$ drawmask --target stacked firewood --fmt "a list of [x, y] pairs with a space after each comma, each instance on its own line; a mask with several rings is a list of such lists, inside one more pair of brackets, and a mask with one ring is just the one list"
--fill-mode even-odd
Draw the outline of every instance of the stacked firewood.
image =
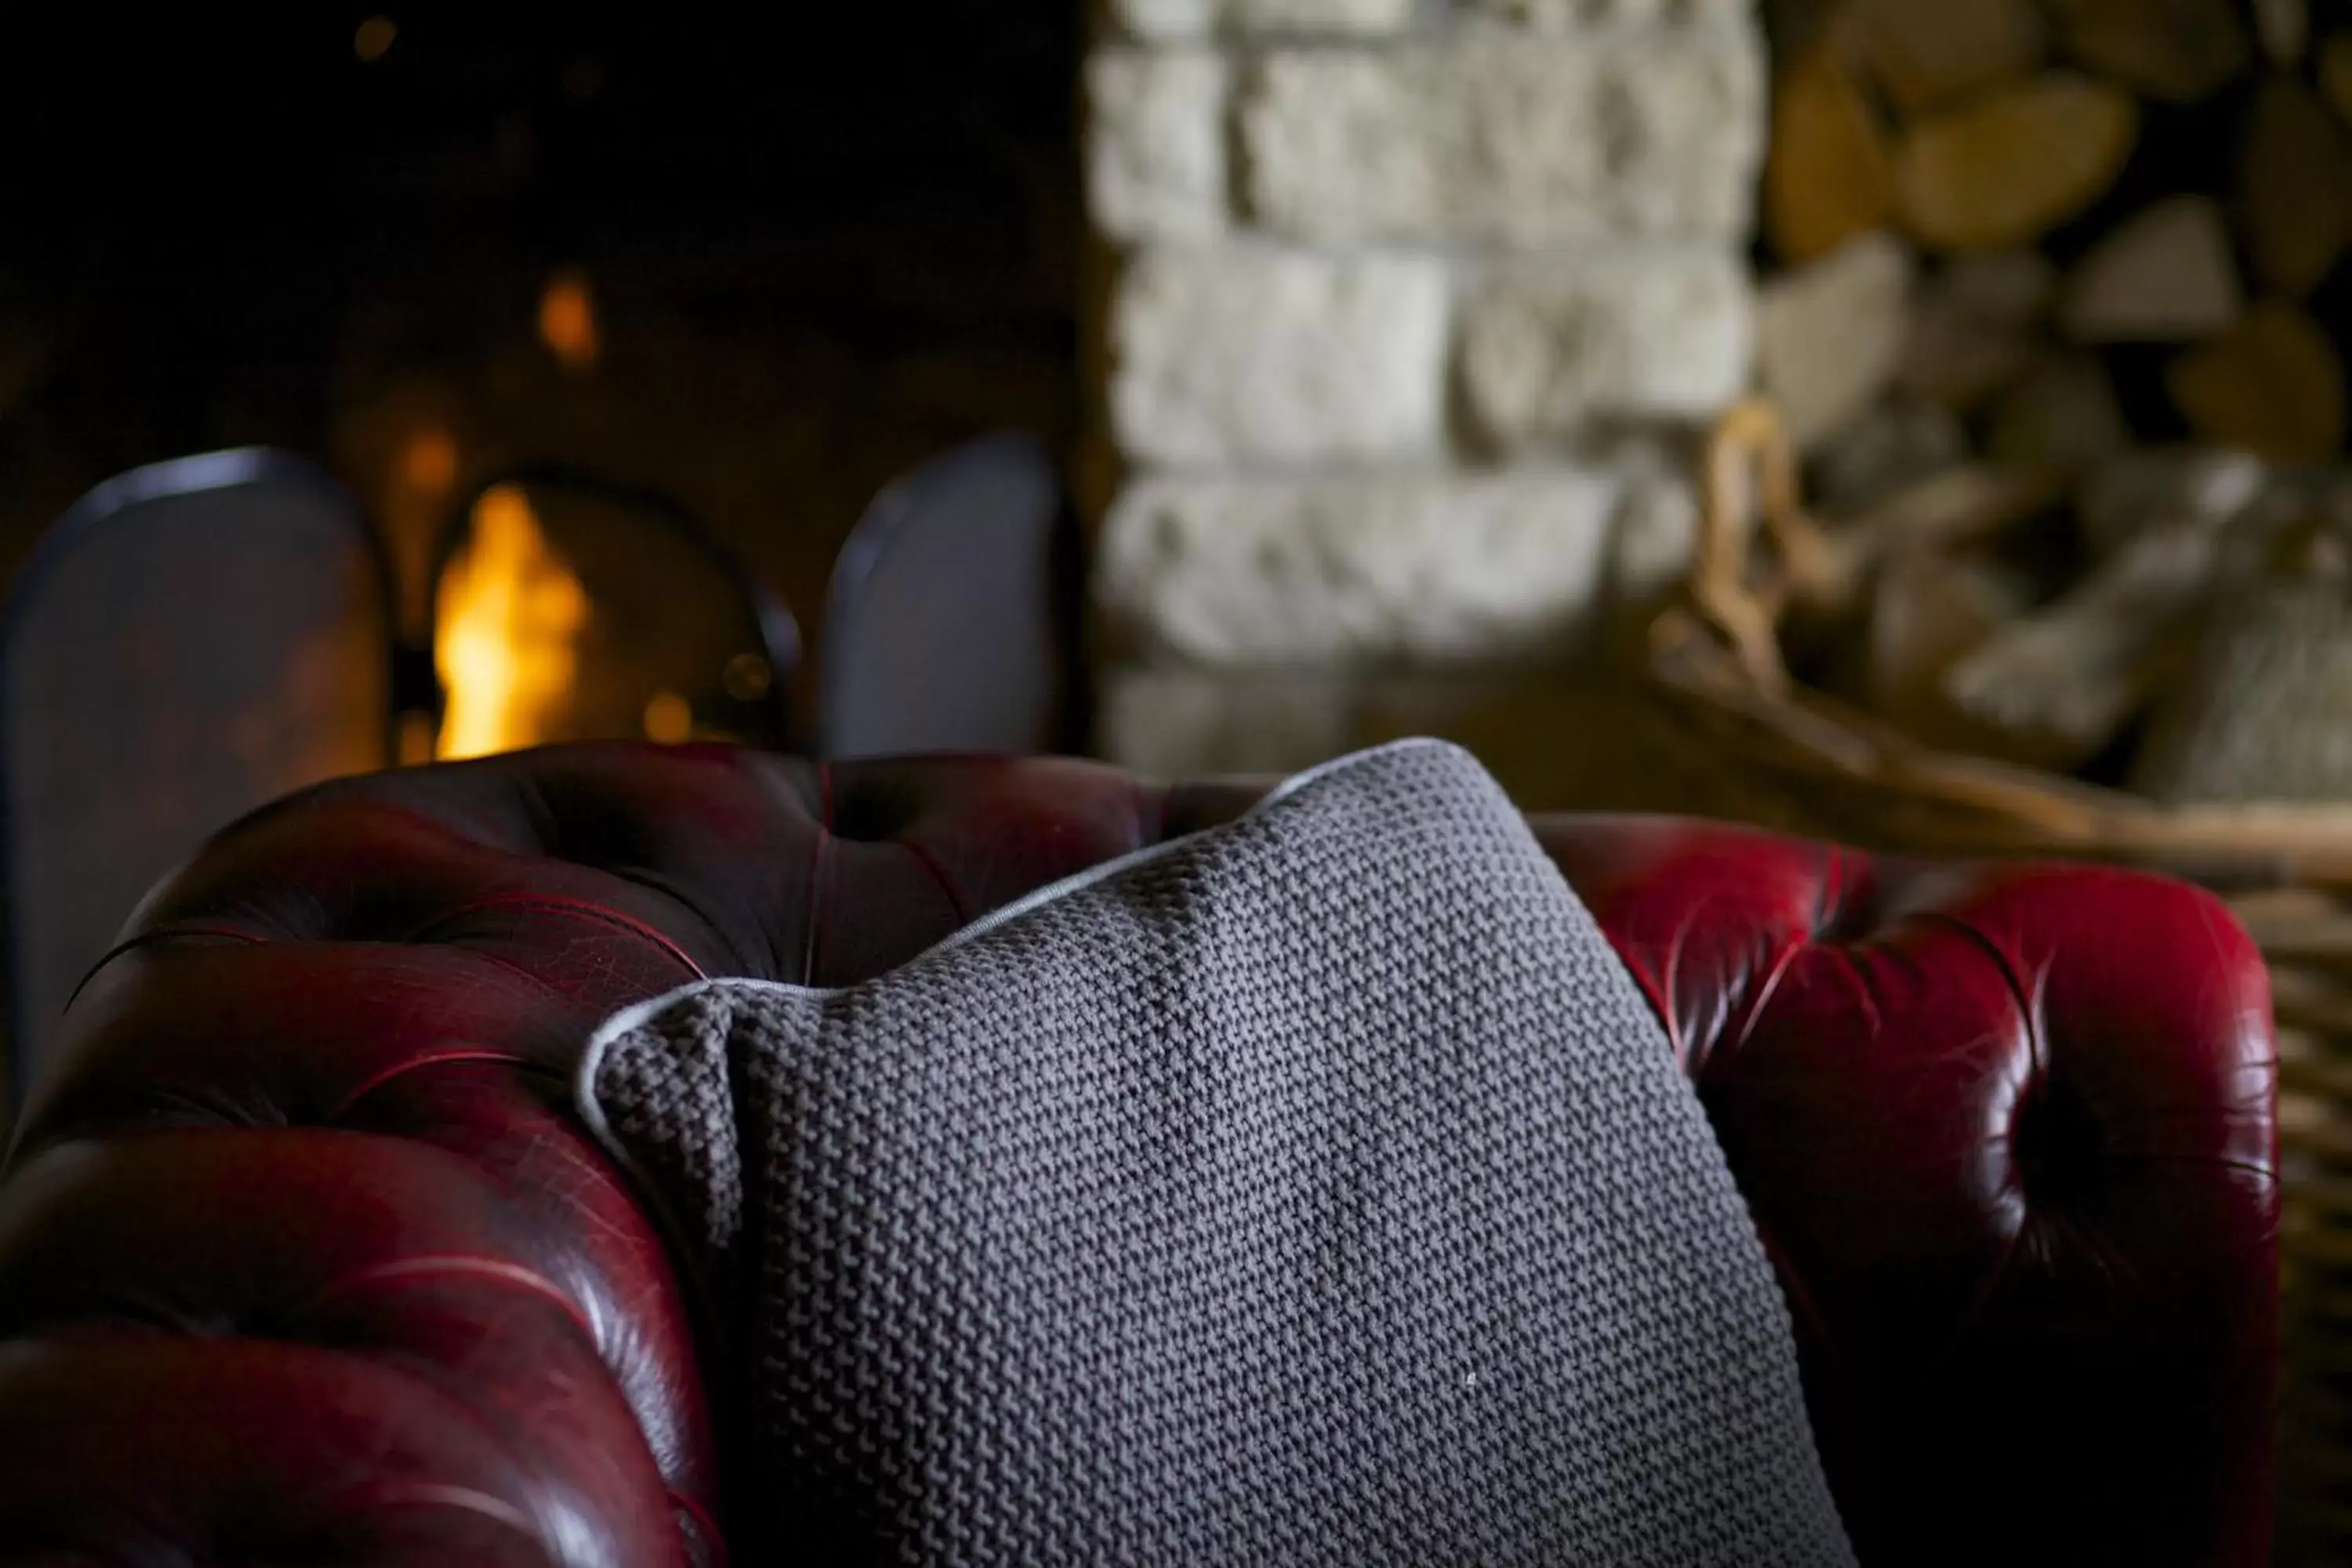
[[1789, 627], [1800, 672], [1937, 744], [2187, 799], [2352, 798], [2352, 755], [2290, 758], [2297, 726], [2352, 727], [2352, 494], [2328, 471], [2347, 436], [2343, 321], [2352, 302], [2352, 6], [2305, 0], [1787, 0], [1772, 12], [1776, 97], [1763, 203], [1767, 278], [1759, 317], [1759, 380], [1805, 458], [1813, 501], [1852, 566]]

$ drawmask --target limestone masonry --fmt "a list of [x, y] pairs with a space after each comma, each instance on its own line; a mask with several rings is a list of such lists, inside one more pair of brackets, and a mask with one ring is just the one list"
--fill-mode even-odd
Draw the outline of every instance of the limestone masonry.
[[[1181, 691], [1190, 714], [1222, 676], [1236, 685], [1405, 664], [1454, 668], [1547, 657], [1575, 648], [1611, 591], [1649, 587], [1680, 568], [1691, 520], [1675, 444], [1748, 384], [1757, 325], [1747, 250], [1766, 119], [1763, 44], [1748, 0], [1108, 0], [1087, 71], [1087, 177], [1093, 224], [1111, 263], [1098, 320], [1101, 429], [1123, 478], [1101, 521], [1097, 591], [1118, 649], [1106, 686], [1111, 746], [1137, 735], [1157, 765], [1181, 763], [1151, 721], [1152, 693]], [[1328, 746], [1315, 726], [1286, 721], [1242, 763], [1282, 766]]]

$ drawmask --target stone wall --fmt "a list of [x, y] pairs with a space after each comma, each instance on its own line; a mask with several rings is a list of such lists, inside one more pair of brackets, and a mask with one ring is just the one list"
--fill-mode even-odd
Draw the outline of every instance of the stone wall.
[[1113, 479], [1101, 491], [1096, 593], [1110, 637], [1101, 738], [1113, 757], [1156, 769], [1289, 766], [1347, 746], [1366, 692], [1401, 668], [1466, 671], [1574, 655], [1612, 595], [1643, 594], [1682, 568], [1691, 521], [1682, 437], [1745, 387], [1751, 363], [1751, 293], [1746, 255], [1766, 117], [1761, 42], [1748, 0], [1108, 0], [1087, 69], [1088, 200], [1105, 265], [1095, 325], [1100, 444]]

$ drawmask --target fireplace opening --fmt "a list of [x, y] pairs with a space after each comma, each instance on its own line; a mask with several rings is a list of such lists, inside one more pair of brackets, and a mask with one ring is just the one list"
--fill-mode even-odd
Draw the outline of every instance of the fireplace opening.
[[641, 737], [664, 743], [715, 739], [782, 749], [797, 739], [783, 683], [798, 661], [797, 628], [790, 613], [729, 553], [712, 545], [694, 519], [661, 496], [560, 469], [538, 468], [496, 479], [461, 510], [436, 572], [431, 652], [436, 689], [429, 751], [405, 741], [412, 760], [454, 761], [569, 741]]
[[[144, 19], [132, 36], [92, 12], [45, 16], [39, 45], [0, 54], [0, 135], [11, 151], [11, 219], [0, 235], [0, 592], [23, 586], [46, 531], [107, 480], [142, 474], [175, 499], [125, 529], [120, 588], [86, 556], [88, 599], [38, 626], [41, 695], [0, 712], [0, 765], [41, 769], [6, 790], [10, 924], [48, 935], [12, 944], [9, 1025], [54, 1016], [143, 889], [226, 821], [292, 787], [338, 773], [583, 737], [790, 742], [814, 710], [801, 635], [824, 636], [834, 563], [877, 495], [941, 452], [1008, 430], [1059, 454], [1077, 426], [1079, 6], [932, 0], [913, 8], [745, 16], [719, 35], [653, 12], [488, 8], [427, 1], [265, 15], [180, 10]], [[199, 501], [183, 490], [275, 451], [315, 468], [236, 542], [190, 543], [257, 490]], [[155, 468], [197, 452], [225, 455], [205, 473]], [[12, 1040], [19, 1082], [44, 1042]]]
[[44, 18], [42, 44], [0, 60], [0, 132], [9, 138], [12, 218], [0, 240], [0, 583], [76, 499], [110, 476], [194, 452], [266, 446], [313, 457], [352, 489], [390, 541], [405, 631], [420, 634], [451, 505], [496, 473], [549, 463], [663, 494], [687, 510], [812, 632], [821, 629], [831, 562], [876, 492], [928, 458], [992, 430], [1027, 430], [1059, 449], [1075, 428], [1079, 201], [1075, 102], [1082, 8], [930, 0], [910, 10], [743, 17], [719, 37], [652, 12], [559, 13], [435, 4], [317, 10], [295, 18], [178, 11], [143, 24], [135, 39], [71, 12]]

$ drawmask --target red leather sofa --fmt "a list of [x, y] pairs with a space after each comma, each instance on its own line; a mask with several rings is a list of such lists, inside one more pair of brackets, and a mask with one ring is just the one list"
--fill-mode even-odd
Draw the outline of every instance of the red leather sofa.
[[[72, 1005], [66, 1054], [26, 1103], [0, 1189], [0, 1563], [665, 1564], [725, 1562], [730, 1493], [760, 1481], [727, 1471], [728, 1369], [708, 1350], [654, 1226], [569, 1112], [568, 1070], [583, 1035], [620, 1005], [714, 973], [840, 984], [881, 971], [1032, 887], [1243, 808], [1249, 786], [1155, 787], [1081, 762], [941, 760], [821, 765], [719, 748], [575, 747], [333, 784], [236, 826], [147, 900]], [[2274, 1068], [2265, 977], [2253, 949], [2214, 900], [2185, 887], [2105, 868], [1905, 865], [1717, 826], [1654, 819], [1548, 818], [1538, 831], [1653, 999], [1708, 1109], [1787, 1289], [1828, 1473], [1866, 1563], [2265, 1562], [2275, 1307]]]

